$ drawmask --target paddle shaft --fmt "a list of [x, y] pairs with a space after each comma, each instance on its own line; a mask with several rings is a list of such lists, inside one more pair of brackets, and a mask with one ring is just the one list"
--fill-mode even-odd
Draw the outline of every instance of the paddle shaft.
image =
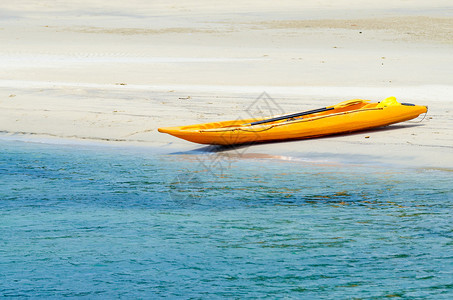
[[310, 114], [322, 112], [332, 110], [335, 108], [333, 107], [325, 107], [323, 108], [317, 109], [308, 111], [291, 114], [277, 117], [263, 120], [258, 121], [250, 123], [250, 125], [257, 125], [271, 122], [298, 117]]

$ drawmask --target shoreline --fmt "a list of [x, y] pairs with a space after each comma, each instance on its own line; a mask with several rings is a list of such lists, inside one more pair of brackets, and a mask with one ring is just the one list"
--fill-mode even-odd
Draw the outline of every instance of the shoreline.
[[[453, 172], [452, 156], [449, 147], [438, 146], [426, 147], [413, 151], [414, 147], [420, 147], [420, 145], [406, 144], [386, 144], [377, 148], [371, 144], [366, 145], [359, 141], [353, 142], [354, 138], [365, 138], [388, 131], [397, 131], [405, 127], [400, 125], [393, 125], [382, 128], [336, 135], [313, 139], [297, 140], [247, 145], [229, 148], [224, 148], [216, 146], [194, 144], [189, 142], [154, 142], [106, 141], [91, 139], [66, 138], [35, 134], [14, 134], [0, 133], [0, 141], [27, 143], [41, 145], [70, 147], [74, 149], [81, 147], [85, 149], [117, 150], [140, 154], [144, 152], [151, 154], [162, 155], [179, 159], [185, 159], [189, 157], [200, 161], [207, 160], [213, 162], [217, 160], [230, 165], [238, 161], [257, 160], [266, 161], [304, 163], [321, 166], [326, 165], [342, 167], [355, 167], [378, 168], [393, 170], [401, 169], [426, 170], [436, 170], [446, 172]], [[434, 157], [441, 154], [446, 156], [440, 161]], [[293, 147], [298, 147], [297, 151]]]
[[316, 87], [312, 86], [298, 87], [267, 87], [271, 94], [257, 94], [261, 87], [245, 86], [208, 86], [173, 86], [125, 85], [82, 83], [69, 83], [34, 81], [29, 89], [26, 81], [13, 81], [0, 80], [0, 93], [15, 95], [1, 102], [0, 120], [1, 136], [8, 139], [42, 140], [54, 143], [110, 144], [122, 147], [144, 147], [160, 153], [197, 151], [206, 147], [157, 132], [157, 127], [176, 126], [246, 118], [253, 114], [257, 116], [296, 112], [330, 105], [362, 95], [369, 96], [363, 98], [379, 101], [389, 96], [396, 96], [399, 101], [429, 106], [428, 114], [413, 120], [378, 129], [313, 139], [253, 145], [246, 151], [260, 155], [285, 156], [299, 158], [323, 155], [334, 161], [359, 162], [365, 164], [392, 164], [404, 167], [453, 168], [453, 117], [453, 104], [449, 99], [453, 98], [453, 86], [438, 86], [434, 85], [390, 87]]
[[[196, 151], [207, 146], [190, 143], [156, 131], [158, 127], [177, 125], [192, 124], [247, 117], [246, 110], [255, 104], [257, 100], [254, 87], [248, 87], [240, 93], [231, 94], [215, 99], [215, 87], [207, 87], [207, 91], [200, 91], [193, 93], [175, 90], [171, 94], [163, 87], [160, 92], [153, 90], [157, 98], [164, 99], [161, 103], [150, 100], [148, 104], [131, 102], [138, 106], [131, 110], [130, 101], [123, 101], [121, 96], [117, 99], [110, 99], [108, 105], [98, 104], [96, 108], [84, 101], [91, 102], [91, 98], [79, 102], [77, 109], [53, 94], [68, 88], [57, 83], [49, 83], [48, 90], [41, 97], [47, 101], [41, 106], [36, 106], [37, 95], [26, 99], [20, 91], [0, 113], [3, 137], [37, 140], [50, 140], [54, 143], [110, 144], [122, 147], [145, 147], [161, 153]], [[334, 87], [297, 87], [282, 94], [283, 88], [276, 88], [282, 101], [272, 100], [283, 113], [314, 108], [318, 106], [330, 105], [349, 98], [345, 95], [362, 94], [375, 95], [379, 93], [383, 96], [405, 94], [413, 97], [398, 99], [428, 106], [430, 110], [422, 122], [418, 123], [423, 117], [379, 129], [321, 138], [256, 145], [250, 147], [248, 151], [260, 155], [265, 154], [279, 156], [297, 157], [324, 155], [330, 159], [346, 161], [353, 164], [354, 157], [363, 164], [387, 163], [404, 167], [453, 168], [453, 141], [448, 138], [453, 135], [453, 122], [445, 112], [453, 111], [447, 95], [453, 95], [451, 87], [430, 86], [431, 90], [424, 87], [379, 88], [375, 87], [338, 88]], [[106, 85], [102, 87], [108, 95], [117, 92], [131, 91], [135, 87]], [[99, 91], [99, 86], [89, 84], [85, 90]], [[137, 98], [149, 89], [136, 88]], [[339, 89], [344, 97], [334, 98]], [[226, 100], [228, 105], [217, 106]], [[435, 100], [426, 100], [436, 94]], [[189, 97], [184, 95], [194, 95], [189, 99], [179, 99]], [[22, 105], [12, 107], [13, 102]], [[52, 124], [66, 125], [56, 127]], [[230, 104], [235, 109], [228, 109]], [[179, 105], [178, 111], [173, 109]], [[28, 93], [34, 93], [32, 88]], [[39, 86], [33, 89], [44, 88]]]

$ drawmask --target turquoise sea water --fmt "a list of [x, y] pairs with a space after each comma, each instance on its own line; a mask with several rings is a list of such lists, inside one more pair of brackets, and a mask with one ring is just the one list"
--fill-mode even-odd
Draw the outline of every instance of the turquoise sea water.
[[66, 297], [106, 298], [242, 298], [334, 299], [351, 298], [361, 299], [395, 297], [418, 299], [451, 299], [453, 295], [453, 230], [452, 219], [453, 197], [452, 172], [434, 170], [397, 169], [390, 167], [325, 164], [296, 161], [287, 162], [267, 159], [231, 159], [218, 153], [164, 154], [136, 148], [121, 148], [81, 145], [52, 145], [0, 140], [0, 296], [57, 298]]

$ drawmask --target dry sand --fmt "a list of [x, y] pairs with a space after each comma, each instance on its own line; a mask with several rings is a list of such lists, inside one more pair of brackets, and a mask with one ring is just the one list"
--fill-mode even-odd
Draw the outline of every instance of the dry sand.
[[[146, 1], [22, 1], [0, 5], [0, 130], [3, 138], [35, 140], [86, 141], [140, 145], [157, 148], [165, 153], [182, 152], [206, 148], [156, 132], [159, 127], [232, 119], [256, 115], [298, 111], [332, 104], [352, 98], [363, 98], [378, 101], [389, 96], [397, 96], [400, 101], [430, 106], [426, 119], [407, 122], [377, 130], [311, 140], [287, 142], [252, 146], [246, 149], [229, 151], [230, 157], [273, 157], [285, 159], [358, 163], [400, 163], [406, 166], [453, 169], [453, 6], [450, 1], [335, 1], [276, 1], [272, 2], [246, 1], [211, 2], [207, 1], [169, 1], [150, 4]], [[266, 108], [260, 94], [265, 91], [272, 99], [270, 108]]]

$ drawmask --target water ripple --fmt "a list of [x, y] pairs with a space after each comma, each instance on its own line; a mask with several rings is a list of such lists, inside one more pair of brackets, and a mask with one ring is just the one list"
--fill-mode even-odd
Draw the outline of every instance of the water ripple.
[[421, 298], [453, 298], [452, 276], [453, 230], [451, 219], [453, 196], [450, 173], [441, 171], [385, 170], [356, 166], [325, 166], [256, 160], [238, 161], [233, 168], [225, 169], [222, 178], [198, 169], [196, 161], [181, 161], [174, 158], [140, 151], [54, 145], [39, 145], [14, 142], [0, 142], [0, 297], [19, 297], [151, 298], [160, 297], [183, 298], [384, 298], [388, 297]]

